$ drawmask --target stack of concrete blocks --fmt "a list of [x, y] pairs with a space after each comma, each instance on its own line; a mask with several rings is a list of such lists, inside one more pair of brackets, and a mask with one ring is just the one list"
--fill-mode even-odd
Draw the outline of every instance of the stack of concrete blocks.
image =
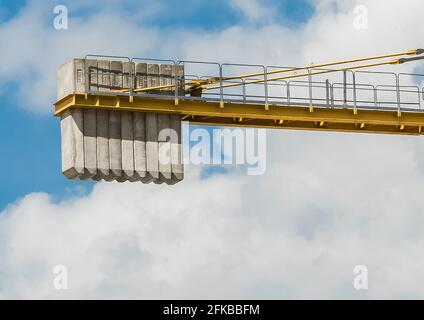
[[[136, 112], [78, 108], [72, 108], [61, 114], [62, 164], [63, 175], [71, 179], [75, 178], [123, 182], [127, 181], [134, 182], [175, 184], [183, 179], [184, 173], [180, 115], [148, 112]], [[175, 71], [181, 82], [184, 76], [183, 66], [164, 65], [103, 60], [74, 59], [58, 68], [58, 100], [74, 93], [98, 92], [99, 94], [130, 87], [130, 80], [134, 81], [134, 89], [163, 85], [175, 84]], [[175, 88], [164, 88], [148, 93], [174, 95]], [[130, 66], [134, 76], [129, 78]]]

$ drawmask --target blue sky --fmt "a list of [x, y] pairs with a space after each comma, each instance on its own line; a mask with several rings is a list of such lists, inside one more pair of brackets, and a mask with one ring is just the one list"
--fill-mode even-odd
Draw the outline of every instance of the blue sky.
[[[1, 146], [3, 150], [7, 150], [0, 159], [0, 167], [4, 168], [2, 178], [6, 182], [0, 194], [0, 211], [10, 203], [31, 192], [47, 192], [58, 200], [70, 195], [90, 192], [93, 183], [89, 182], [69, 181], [62, 176], [60, 168], [60, 129], [58, 119], [50, 115], [34, 113], [28, 108], [22, 108], [19, 104], [19, 99], [13, 92], [17, 84], [10, 81], [5, 82], [0, 80], [0, 115], [1, 119], [0, 134], [7, 138], [2, 141]], [[177, 2], [166, 0], [160, 3], [165, 4], [176, 10], [163, 11], [159, 14], [155, 13], [143, 20], [143, 23], [152, 23], [159, 28], [202, 29], [217, 30], [244, 23], [242, 14], [233, 9], [227, 1], [191, 1], [189, 6], [186, 1]], [[313, 13], [313, 9], [307, 1], [301, 0], [273, 1], [264, 1], [278, 10], [277, 18], [279, 22], [291, 27], [305, 22]], [[26, 1], [8, 1], [0, 0], [0, 25], [9, 22], [26, 5]], [[72, 1], [64, 1], [60, 3], [69, 3], [70, 25], [73, 18], [84, 18], [101, 8], [98, 1], [91, 4], [73, 9]], [[134, 5], [140, 6], [137, 1], [128, 1], [120, 5], [121, 9], [128, 13]], [[205, 176], [215, 172], [226, 172], [221, 168], [207, 168]]]
[[[134, 8], [139, 8], [145, 6], [147, 13], [143, 20], [143, 23], [157, 26], [160, 28], [171, 28], [219, 30], [236, 24], [243, 23], [245, 19], [243, 15], [232, 7], [229, 1], [225, 0], [209, 1], [199, 0], [183, 1], [163, 0], [158, 2], [165, 9], [149, 14], [149, 10], [148, 1], [136, 1], [128, 0], [119, 2], [117, 5], [121, 14], [131, 14]], [[294, 26], [307, 21], [313, 15], [313, 8], [308, 0], [284, 0], [280, 1], [268, 0], [264, 0], [260, 3], [265, 6], [272, 6], [278, 18], [279, 23]], [[88, 16], [102, 8], [96, 4], [96, 1], [91, 1], [92, 5], [87, 6], [80, 10], [75, 10], [76, 16]], [[69, 2], [69, 9], [72, 10], [72, 2]]]

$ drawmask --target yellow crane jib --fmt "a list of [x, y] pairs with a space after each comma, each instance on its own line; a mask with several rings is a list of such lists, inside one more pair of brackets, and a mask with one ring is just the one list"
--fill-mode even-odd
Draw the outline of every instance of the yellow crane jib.
[[[300, 130], [411, 135], [424, 135], [424, 75], [370, 70], [360, 71], [381, 66], [399, 65], [424, 59], [424, 48], [390, 54], [288, 68], [260, 66], [263, 72], [223, 76], [223, 63], [205, 63], [216, 67], [220, 75], [212, 77], [195, 69], [193, 73], [188, 73], [189, 64], [206, 64], [194, 61], [180, 62], [165, 60], [141, 59], [93, 55], [94, 59], [86, 57], [73, 59], [58, 68], [57, 99], [55, 105], [55, 115], [61, 120], [62, 172], [70, 179], [140, 182], [171, 185], [182, 181], [184, 177], [182, 122], [198, 125], [217, 126], [230, 126]], [[332, 79], [318, 79], [311, 76], [333, 73]], [[390, 76], [390, 82], [381, 78], [386, 75]], [[223, 90], [230, 87], [238, 87], [238, 90]], [[247, 85], [262, 84], [252, 89]], [[253, 66], [236, 64], [241, 67]], [[307, 80], [297, 79], [308, 76]], [[171, 135], [164, 138], [163, 133]]]
[[[406, 51], [368, 57], [286, 68], [280, 67], [264, 67], [262, 72], [209, 77], [205, 70], [203, 75], [196, 67], [204, 62], [191, 61], [166, 64], [148, 64], [153, 59], [128, 59], [126, 63], [119, 64], [117, 60], [81, 59], [81, 67], [75, 62], [74, 70], [69, 69], [69, 74], [75, 76], [75, 86], [60, 95], [60, 99], [55, 104], [57, 117], [72, 108], [84, 108], [100, 110], [115, 110], [131, 112], [151, 112], [160, 114], [165, 113], [181, 116], [182, 120], [197, 124], [311, 130], [344, 131], [420, 135], [424, 126], [424, 87], [418, 84], [424, 81], [424, 75], [411, 75], [378, 70], [361, 70], [383, 66], [398, 65], [424, 59], [424, 49], [415, 49]], [[315, 78], [311, 76], [334, 73], [333, 80]], [[223, 63], [205, 63], [218, 67], [214, 70], [222, 74]], [[391, 78], [390, 83], [383, 79], [381, 74], [388, 74]], [[231, 87], [239, 87], [239, 90], [223, 90]], [[266, 84], [256, 87], [248, 87], [254, 84]], [[234, 64], [243, 68], [249, 65]], [[356, 71], [347, 75], [348, 70]], [[63, 76], [65, 84], [67, 77]], [[82, 79], [85, 84], [78, 82]]]

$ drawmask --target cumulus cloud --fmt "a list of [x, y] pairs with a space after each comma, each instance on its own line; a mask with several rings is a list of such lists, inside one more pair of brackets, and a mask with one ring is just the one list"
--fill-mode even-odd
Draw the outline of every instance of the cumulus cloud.
[[229, 0], [232, 6], [237, 9], [251, 21], [253, 22], [272, 18], [272, 10], [263, 6], [256, 0]]
[[[420, 285], [424, 275], [420, 265], [424, 262], [420, 252], [424, 241], [421, 230], [424, 224], [420, 210], [422, 203], [420, 192], [424, 185], [413, 150], [415, 140], [382, 136], [367, 136], [300, 133], [281, 133], [285, 138], [271, 141], [269, 157], [273, 159], [265, 176], [256, 177], [216, 175], [208, 179], [199, 179], [197, 170], [189, 168], [189, 175], [184, 182], [173, 187], [151, 185], [98, 183], [90, 195], [55, 203], [47, 194], [32, 194], [6, 209], [0, 216], [0, 272], [2, 276], [0, 298], [312, 298], [379, 298], [421, 296], [424, 292]], [[370, 290], [364, 294], [353, 289], [353, 266], [366, 264], [370, 271]], [[69, 273], [69, 290], [59, 291], [53, 288], [54, 265], [67, 265]], [[285, 151], [280, 153], [274, 151], [276, 146]]]
[[[0, 298], [343, 298], [419, 298], [424, 294], [420, 284], [424, 279], [422, 248], [424, 240], [422, 235], [423, 219], [421, 214], [423, 181], [423, 143], [417, 138], [383, 136], [272, 131], [268, 136], [268, 162], [266, 175], [249, 177], [234, 173], [201, 179], [197, 168], [187, 168], [189, 175], [183, 183], [172, 187], [131, 184], [98, 183], [90, 195], [56, 203], [47, 194], [31, 194], [7, 208], [0, 216]], [[107, 8], [83, 19], [74, 18], [71, 29], [63, 33], [52, 30], [45, 6], [32, 3], [16, 17], [0, 26], [0, 38], [12, 39], [8, 46], [0, 44], [1, 51], [11, 62], [0, 66], [0, 79], [13, 79], [17, 75], [24, 105], [46, 112], [54, 99], [54, 68], [64, 60], [90, 51], [130, 55], [158, 55], [192, 59], [293, 65], [416, 48], [424, 31], [416, 27], [421, 22], [422, 1], [411, 0], [407, 6], [397, 6], [395, 1], [379, 0], [368, 3], [369, 25], [368, 30], [357, 30], [353, 26], [355, 1], [315, 0], [316, 13], [307, 23], [293, 30], [272, 22], [260, 26], [240, 25], [199, 35], [194, 31], [182, 30], [177, 34], [162, 34], [159, 28], [142, 26], [132, 19], [123, 19]], [[352, 285], [354, 265], [368, 265], [371, 288], [365, 292], [355, 291]], [[53, 288], [53, 267], [59, 263], [69, 267], [69, 291], [58, 291]], [[29, 101], [31, 89], [43, 92], [39, 100]], [[33, 55], [21, 51], [26, 40]], [[121, 34], [135, 34], [132, 42]], [[410, 65], [403, 70], [412, 71], [414, 66]], [[111, 38], [116, 45], [110, 46]]]

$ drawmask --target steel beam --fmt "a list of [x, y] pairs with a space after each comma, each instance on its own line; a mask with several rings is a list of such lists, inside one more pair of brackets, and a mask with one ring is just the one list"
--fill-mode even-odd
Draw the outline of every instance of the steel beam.
[[337, 108], [326, 108], [315, 106], [274, 105], [270, 105], [268, 111], [263, 104], [250, 104], [226, 103], [223, 109], [218, 102], [203, 101], [180, 99], [179, 104], [175, 105], [174, 99], [136, 96], [131, 99], [127, 96], [88, 94], [71, 94], [55, 103], [55, 115], [59, 116], [70, 108], [81, 108], [111, 110], [119, 111], [172, 113], [180, 115], [191, 123], [216, 126], [234, 126], [305, 130], [376, 133], [407, 135], [421, 135], [424, 124], [424, 112], [416, 111], [404, 111], [381, 109], [369, 109]]

